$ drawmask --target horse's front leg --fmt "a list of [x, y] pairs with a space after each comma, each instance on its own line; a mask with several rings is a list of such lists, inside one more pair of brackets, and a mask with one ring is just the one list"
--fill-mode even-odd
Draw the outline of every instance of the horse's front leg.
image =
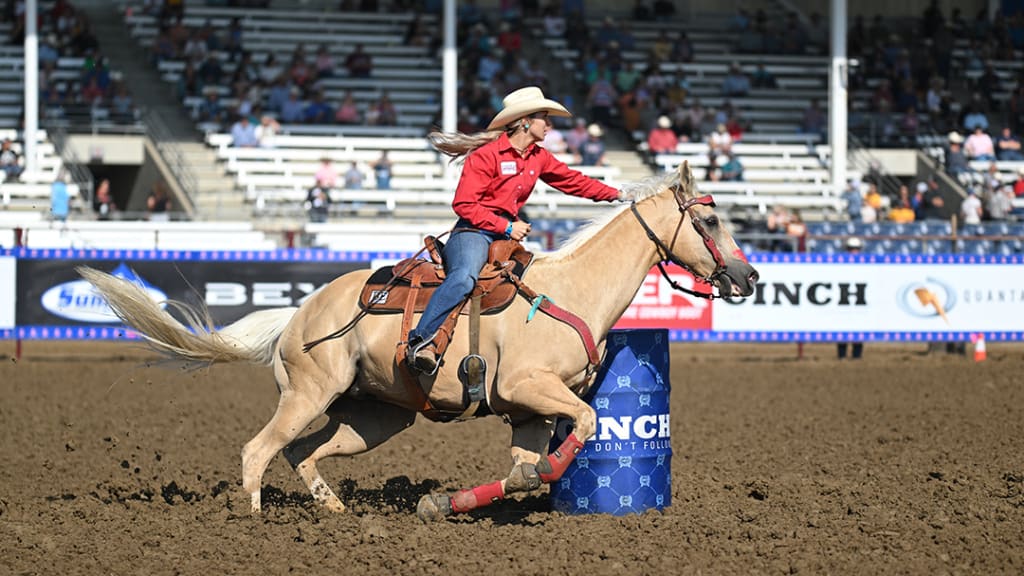
[[[539, 372], [509, 387], [491, 404], [499, 413], [510, 409], [527, 410], [539, 415], [514, 425], [512, 448], [513, 467], [509, 476], [505, 479], [458, 492], [450, 497], [444, 494], [429, 494], [420, 499], [418, 514], [424, 521], [438, 520], [454, 513], [467, 512], [503, 499], [510, 493], [535, 490], [543, 484], [558, 481], [583, 445], [582, 439], [588, 438], [596, 429], [596, 416], [593, 409], [566, 387], [557, 376], [549, 372]], [[569, 435], [558, 449], [544, 457], [556, 417], [570, 418], [575, 424], [575, 432]]]

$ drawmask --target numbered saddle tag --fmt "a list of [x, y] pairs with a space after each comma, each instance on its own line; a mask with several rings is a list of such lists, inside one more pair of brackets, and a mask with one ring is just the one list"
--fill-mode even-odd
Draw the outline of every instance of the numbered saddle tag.
[[501, 175], [514, 175], [517, 173], [517, 169], [516, 162], [512, 161], [505, 161], [500, 163]]

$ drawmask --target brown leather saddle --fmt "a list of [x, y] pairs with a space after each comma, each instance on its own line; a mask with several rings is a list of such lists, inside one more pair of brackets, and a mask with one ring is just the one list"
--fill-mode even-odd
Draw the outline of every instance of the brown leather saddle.
[[[359, 301], [361, 309], [369, 314], [403, 314], [401, 338], [397, 354], [398, 359], [403, 360], [414, 313], [424, 310], [433, 292], [444, 280], [443, 244], [432, 235], [424, 239], [430, 260], [413, 257], [375, 271], [363, 286]], [[480, 295], [480, 314], [485, 315], [500, 313], [509, 305], [517, 294], [517, 285], [509, 280], [509, 274], [522, 279], [535, 256], [516, 241], [510, 240], [498, 240], [491, 243], [487, 262], [480, 273], [476, 286], [466, 301]], [[442, 357], [449, 343], [459, 316], [469, 314], [464, 302], [448, 316], [434, 340], [438, 358]]]

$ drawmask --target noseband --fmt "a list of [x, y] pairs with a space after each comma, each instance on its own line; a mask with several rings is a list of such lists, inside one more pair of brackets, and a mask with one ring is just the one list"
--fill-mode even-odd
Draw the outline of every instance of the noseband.
[[672, 239], [673, 246], [678, 238], [684, 219], [689, 215], [692, 225], [716, 263], [715, 269], [705, 277], [701, 277], [663, 242], [643, 219], [637, 209], [635, 201], [631, 205], [631, 211], [644, 229], [648, 237], [657, 245], [659, 257], [658, 267], [664, 277], [673, 289], [695, 296], [708, 299], [723, 298], [721, 294], [708, 294], [689, 289], [680, 285], [669, 276], [664, 266], [665, 260], [676, 264], [689, 272], [700, 281], [710, 284], [727, 269], [725, 261], [714, 240], [701, 223], [689, 210], [695, 205], [716, 206], [713, 197], [709, 195], [685, 199], [677, 184], [673, 189], [673, 196], [677, 203], [681, 216]]

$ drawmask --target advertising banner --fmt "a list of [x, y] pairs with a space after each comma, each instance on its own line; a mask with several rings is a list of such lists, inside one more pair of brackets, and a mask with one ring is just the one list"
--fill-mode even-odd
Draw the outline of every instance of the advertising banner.
[[[656, 268], [651, 270], [615, 329], [668, 328], [671, 340], [743, 342], [918, 341], [963, 341], [980, 332], [989, 340], [1023, 340], [1024, 327], [1024, 256], [912, 256], [753, 254], [749, 259], [761, 275], [753, 295], [743, 299], [704, 299], [674, 290]], [[73, 270], [82, 264], [128, 278], [144, 287], [156, 301], [175, 300], [207, 306], [216, 325], [226, 325], [255, 310], [299, 305], [317, 289], [348, 271], [391, 263], [409, 253], [347, 253], [313, 250], [262, 252], [211, 252], [32, 250], [0, 251], [0, 338], [114, 338], [126, 336], [110, 309]], [[671, 280], [685, 287], [705, 292], [709, 288], [675, 265], [666, 267]]]
[[765, 257], [756, 263], [761, 279], [754, 294], [748, 298], [734, 301], [716, 300], [714, 307], [713, 330], [720, 339], [823, 341], [850, 339], [852, 333], [862, 340], [887, 341], [924, 340], [968, 340], [971, 334], [984, 333], [989, 339], [1020, 340], [1024, 325], [1024, 260], [1015, 256], [939, 256], [930, 258], [914, 256], [850, 256], [786, 255]]
[[339, 276], [350, 271], [368, 267], [368, 262], [337, 257], [304, 258], [302, 252], [260, 253], [202, 253], [192, 252], [162, 253], [115, 251], [100, 253], [93, 251], [62, 251], [58, 254], [36, 254], [26, 251], [17, 260], [17, 274], [23, 281], [19, 283], [16, 307], [17, 336], [27, 338], [63, 338], [118, 337], [122, 335], [118, 319], [87, 282], [81, 279], [74, 268], [87, 266], [125, 278], [139, 284], [158, 302], [173, 300], [206, 306], [215, 325], [226, 325], [254, 311], [277, 307], [298, 306], [315, 291]]
[[[674, 290], [658, 269], [654, 268], [650, 271], [632, 303], [614, 328], [619, 329], [663, 328], [674, 330], [708, 331], [712, 329], [713, 301]], [[695, 282], [693, 276], [678, 266], [672, 264], [665, 266], [670, 278], [682, 287], [706, 293], [710, 292], [710, 285]]]
[[15, 322], [16, 284], [16, 261], [13, 257], [0, 255], [0, 330], [9, 330], [14, 328]]

